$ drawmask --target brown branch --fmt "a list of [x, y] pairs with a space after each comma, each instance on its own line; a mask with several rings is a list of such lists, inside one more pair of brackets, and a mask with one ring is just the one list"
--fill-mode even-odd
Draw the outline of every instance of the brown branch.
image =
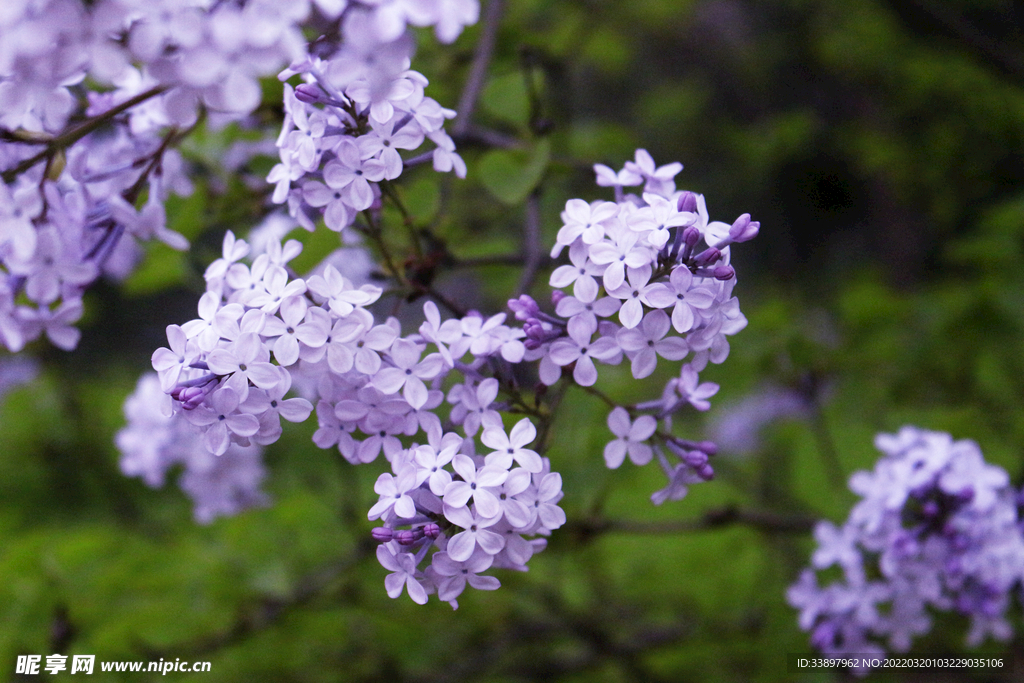
[[525, 293], [530, 290], [536, 277], [544, 256], [541, 245], [540, 189], [536, 188], [531, 192], [526, 201], [522, 247], [525, 261], [523, 271], [517, 289], [518, 293]]
[[273, 626], [291, 611], [307, 604], [317, 597], [326, 593], [339, 578], [351, 573], [352, 568], [375, 552], [376, 544], [368, 539], [357, 545], [349, 555], [306, 576], [297, 584], [290, 594], [282, 598], [264, 597], [247, 607], [242, 607], [242, 613], [229, 629], [220, 633], [204, 636], [190, 642], [180, 643], [166, 649], [153, 649], [142, 643], [139, 649], [150, 659], [175, 657], [185, 653], [191, 656], [214, 652], [224, 647], [241, 642], [252, 636]]
[[708, 531], [734, 525], [743, 525], [767, 533], [782, 533], [803, 534], [812, 531], [817, 521], [816, 519], [805, 515], [789, 515], [772, 511], [756, 510], [745, 510], [736, 506], [732, 505], [710, 510], [698, 519], [662, 521], [617, 520], [600, 518], [570, 521], [565, 527], [569, 532], [584, 538], [606, 533], [655, 534], [685, 533]]
[[168, 86], [162, 85], [151, 88], [84, 122], [76, 127], [66, 131], [51, 139], [47, 144], [46, 148], [33, 156], [23, 160], [13, 168], [4, 171], [0, 176], [5, 183], [10, 183], [22, 173], [42, 161], [51, 159], [60, 151], [70, 146], [82, 138], [98, 129], [119, 114], [145, 101], [166, 91]]
[[452, 129], [454, 136], [461, 136], [467, 132], [479, 94], [482, 90], [493, 53], [504, 4], [503, 0], [490, 0], [485, 11], [481, 36], [475, 48], [469, 75], [462, 91], [457, 107], [457, 116]]

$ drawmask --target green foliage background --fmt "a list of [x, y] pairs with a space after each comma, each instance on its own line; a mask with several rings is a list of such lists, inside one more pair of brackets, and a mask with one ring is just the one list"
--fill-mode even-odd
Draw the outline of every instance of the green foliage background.
[[[355, 468], [311, 444], [312, 423], [293, 428], [267, 452], [273, 506], [203, 526], [193, 524], [189, 502], [172, 482], [160, 491], [120, 476], [112, 435], [123, 425], [121, 407], [169, 324], [193, 318], [204, 266], [215, 257], [225, 228], [244, 234], [264, 213], [266, 197], [210, 163], [244, 131], [204, 132], [184, 150], [200, 171], [195, 194], [169, 206], [170, 221], [196, 245], [186, 256], [157, 245], [124, 289], [102, 286], [88, 295], [83, 344], [72, 354], [35, 346], [43, 371], [38, 380], [6, 395], [0, 404], [0, 677], [12, 678], [16, 654], [87, 653], [102, 660], [175, 658], [212, 661], [212, 672], [165, 677], [211, 681], [829, 681], [830, 674], [789, 674], [785, 654], [810, 651], [783, 596], [813, 548], [809, 533], [746, 524], [729, 511], [754, 511], [783, 520], [844, 519], [853, 498], [843, 483], [852, 471], [873, 466], [873, 434], [911, 423], [978, 441], [988, 460], [1006, 467], [1019, 486], [1024, 476], [1024, 106], [1021, 8], [1006, 0], [840, 2], [836, 0], [521, 0], [506, 2], [495, 54], [473, 123], [517, 146], [498, 150], [469, 135], [459, 141], [470, 170], [468, 180], [440, 179], [426, 168], [403, 175], [398, 188], [418, 223], [438, 237], [436, 286], [467, 307], [498, 312], [520, 283], [526, 204], [535, 200], [546, 254], [568, 197], [611, 198], [593, 184], [592, 163], [620, 166], [641, 146], [660, 163], [684, 161], [678, 185], [706, 194], [713, 219], [728, 220], [747, 210], [763, 224], [758, 240], [735, 249], [739, 296], [751, 324], [733, 340], [731, 357], [704, 377], [723, 386], [709, 414], [684, 420], [686, 433], [702, 438], [715, 415], [767, 382], [802, 389], [814, 408], [807, 417], [769, 425], [753, 453], [717, 456], [718, 481], [694, 487], [685, 501], [653, 508], [647, 496], [663, 484], [655, 468], [603, 468], [606, 407], [582, 390], [568, 393], [548, 456], [564, 477], [568, 523], [522, 575], [500, 574], [500, 591], [464, 593], [459, 610], [386, 598], [364, 517], [381, 463]], [[481, 26], [442, 50], [424, 34], [415, 66], [432, 80], [427, 93], [449, 107], [457, 103]], [[940, 616], [922, 652], [963, 652], [964, 623]], [[658, 391], [656, 383], [639, 389], [621, 368], [601, 374], [609, 394], [637, 399]], [[332, 247], [333, 233], [310, 234], [300, 267], [309, 267]], [[987, 671], [942, 680], [1011, 680], [1011, 671]], [[1024, 658], [1019, 642], [982, 649]], [[546, 295], [547, 262], [530, 291]], [[401, 220], [388, 216], [401, 254]], [[921, 671], [889, 679], [926, 680]]]

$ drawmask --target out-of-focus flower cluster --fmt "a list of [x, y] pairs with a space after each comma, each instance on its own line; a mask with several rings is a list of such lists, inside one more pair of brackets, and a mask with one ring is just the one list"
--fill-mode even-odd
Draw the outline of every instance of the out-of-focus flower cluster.
[[[887, 650], [908, 651], [914, 638], [931, 630], [933, 612], [951, 611], [970, 617], [969, 645], [977, 645], [989, 637], [1006, 641], [1013, 633], [1006, 614], [1024, 579], [1024, 542], [1019, 515], [1019, 496], [1002, 468], [986, 463], [977, 444], [968, 440], [953, 441], [950, 435], [907, 426], [894, 435], [880, 433], [874, 442], [883, 455], [872, 472], [857, 472], [850, 478], [850, 488], [861, 497], [842, 527], [821, 521], [814, 532], [819, 544], [812, 557], [812, 565], [788, 591], [789, 603], [800, 610], [799, 627], [810, 632], [812, 644], [825, 655], [880, 654]], [[819, 587], [815, 570], [841, 571], [842, 579]]]

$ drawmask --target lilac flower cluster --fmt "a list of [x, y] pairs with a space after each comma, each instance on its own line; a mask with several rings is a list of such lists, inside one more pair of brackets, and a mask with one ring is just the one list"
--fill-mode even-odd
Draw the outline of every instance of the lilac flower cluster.
[[[465, 583], [465, 568], [476, 574], [491, 566], [520, 569], [545, 542], [531, 537], [546, 534], [566, 521], [556, 504], [561, 496], [561, 479], [530, 445], [537, 429], [525, 418], [506, 434], [495, 401], [509, 364], [523, 359], [522, 332], [503, 325], [503, 313], [486, 320], [477, 315], [443, 321], [435, 304], [424, 305], [425, 320], [416, 334], [403, 337], [396, 319], [378, 323], [368, 308], [382, 293], [372, 285], [354, 286], [332, 266], [305, 279], [292, 276], [286, 265], [302, 248], [297, 242], [277, 243], [246, 265], [249, 244], [227, 233], [222, 254], [206, 271], [207, 291], [199, 302], [199, 318], [167, 329], [168, 346], [153, 353], [153, 365], [176, 427], [193, 431], [193, 439], [146, 440], [134, 438], [161, 420], [126, 408], [131, 425], [119, 436], [124, 471], [158, 485], [168, 464], [182, 459], [181, 450], [199, 445], [214, 457], [278, 440], [282, 421], [305, 421], [315, 406], [319, 427], [312, 440], [321, 448], [335, 448], [352, 464], [373, 462], [383, 451], [394, 473], [382, 475], [374, 488], [382, 497], [367, 516], [385, 522], [377, 534], [382, 564], [393, 571], [400, 563], [411, 597], [419, 602], [431, 590], [452, 604]], [[448, 393], [448, 423], [463, 432], [445, 431], [436, 410], [446, 398], [440, 388], [449, 374], [459, 377]], [[415, 569], [432, 547], [441, 556], [420, 574]], [[400, 438], [422, 434], [426, 443], [405, 448]], [[293, 383], [312, 399], [285, 397]], [[133, 400], [141, 404], [152, 387], [142, 385]], [[477, 457], [475, 434], [491, 453]], [[493, 586], [481, 577], [468, 580], [476, 588]], [[239, 466], [251, 470], [251, 463], [236, 457]], [[388, 578], [389, 591], [397, 579]]]
[[[730, 352], [727, 337], [742, 330], [747, 323], [732, 292], [737, 278], [730, 262], [730, 244], [754, 239], [760, 226], [745, 213], [730, 224], [710, 220], [703, 195], [676, 189], [674, 177], [683, 168], [679, 162], [659, 167], [644, 149], [617, 172], [604, 165], [595, 166], [598, 185], [614, 187], [615, 202], [574, 199], [567, 202], [552, 256], [557, 257], [567, 246], [570, 263], [556, 268], [550, 277], [556, 314], [546, 314], [528, 296], [510, 304], [524, 326], [528, 360], [539, 360], [540, 381], [551, 386], [571, 366], [573, 381], [584, 387], [594, 386], [599, 376], [595, 361], [615, 366], [628, 358], [634, 379], [643, 379], [655, 373], [659, 360], [680, 361], [694, 354], [665, 385], [660, 399], [627, 408], [616, 405], [608, 416], [608, 425], [615, 437], [604, 450], [608, 467], [619, 468], [627, 455], [635, 465], [645, 465], [656, 456], [670, 483], [651, 497], [656, 504], [685, 497], [688, 484], [709, 480], [714, 474], [707, 457], [716, 453], [714, 443], [687, 441], [671, 436], [671, 415], [686, 405], [706, 411], [718, 385], [700, 381], [698, 373], [710, 362], [722, 363]], [[624, 193], [624, 187], [642, 186], [641, 194]], [[657, 432], [657, 420], [664, 420], [665, 431]]]
[[[969, 645], [979, 645], [987, 636], [1006, 641], [1013, 633], [1005, 613], [1024, 582], [1024, 542], [1018, 508], [1020, 500], [1004, 469], [986, 463], [977, 444], [968, 440], [955, 441], [947, 434], [906, 426], [895, 435], [879, 434], [875, 445], [883, 454], [873, 472], [857, 472], [850, 478], [850, 488], [862, 497], [842, 527], [821, 521], [814, 532], [819, 545], [812, 557], [812, 565], [788, 591], [789, 603], [800, 610], [799, 627], [811, 633], [811, 643], [825, 655], [880, 654], [886, 649], [908, 651], [914, 638], [930, 631], [933, 612], [953, 611], [970, 618]], [[842, 580], [820, 587], [814, 570], [834, 571], [841, 570]]]
[[[526, 571], [529, 558], [546, 546], [545, 536], [566, 522], [565, 514], [557, 504], [562, 496], [560, 474], [550, 471], [550, 462], [526, 447], [536, 438], [536, 429], [528, 418], [521, 419], [507, 435], [500, 420], [490, 420], [480, 439], [492, 452], [482, 456], [465, 453], [467, 440], [455, 433], [442, 434], [435, 427], [428, 435], [428, 443], [402, 451], [390, 460], [394, 474], [383, 473], [374, 486], [381, 499], [369, 511], [370, 519], [381, 519], [385, 525], [374, 530], [374, 537], [382, 542], [377, 551], [378, 560], [390, 573], [385, 582], [390, 597], [397, 597], [405, 587], [412, 600], [422, 605], [435, 590], [439, 598], [457, 608], [457, 599], [467, 584], [480, 590], [493, 590], [500, 586], [498, 579], [480, 573], [494, 567]], [[418, 566], [433, 548], [429, 565], [421, 571]]]
[[[351, 464], [371, 463], [383, 452], [392, 470], [380, 476], [374, 489], [381, 497], [367, 515], [384, 523], [376, 532], [381, 563], [392, 572], [386, 584], [393, 598], [405, 590], [419, 603], [432, 593], [453, 604], [466, 584], [479, 588], [497, 588], [497, 580], [479, 574], [491, 567], [524, 569], [529, 557], [544, 546], [544, 536], [563, 524], [560, 477], [531, 445], [538, 432], [527, 417], [506, 433], [501, 412], [544, 415], [520, 394], [521, 373], [512, 366], [532, 361], [543, 386], [566, 380], [589, 388], [598, 380], [594, 360], [616, 364], [629, 357], [636, 380], [651, 375], [660, 357], [677, 362], [694, 350], [696, 356], [669, 380], [659, 400], [631, 407], [616, 406], [608, 419], [615, 438], [605, 449], [606, 464], [617, 468], [626, 458], [643, 465], [657, 456], [670, 483], [652, 497], [655, 503], [682, 498], [689, 484], [710, 479], [713, 443], [685, 441], [671, 434], [671, 415], [686, 405], [705, 411], [718, 385], [700, 382], [698, 372], [708, 361], [723, 362], [729, 350], [725, 337], [746, 325], [731, 291], [735, 273], [728, 263], [730, 242], [753, 238], [759, 226], [744, 215], [732, 226], [709, 222], [702, 197], [673, 189], [678, 164], [658, 170], [643, 149], [616, 179], [646, 184], [643, 198], [620, 192], [617, 203], [570, 201], [556, 251], [568, 245], [573, 265], [557, 268], [551, 278], [556, 287], [575, 283], [574, 296], [555, 292], [555, 314], [546, 313], [527, 295], [508, 303], [523, 327], [507, 326], [504, 312], [487, 317], [474, 312], [444, 321], [432, 301], [423, 306], [424, 320], [415, 333], [404, 336], [397, 319], [378, 320], [371, 309], [383, 291], [373, 284], [355, 285], [329, 263], [305, 278], [297, 276], [287, 265], [301, 250], [299, 242], [266, 239], [266, 250], [250, 260], [250, 244], [227, 233], [221, 257], [208, 267], [197, 319], [167, 328], [168, 346], [153, 353], [153, 365], [173, 416], [197, 435], [193, 440], [213, 456], [278, 440], [284, 420], [302, 422], [315, 410], [319, 426], [312, 438], [319, 447], [336, 449]], [[169, 457], [159, 452], [166, 444], [139, 446], [128, 440], [123, 443], [125, 471], [157, 482]], [[647, 260], [616, 261], [599, 254], [627, 243]], [[587, 237], [575, 227], [589, 221]], [[293, 385], [302, 396], [286, 398]], [[664, 240], [654, 234], [665, 224]], [[490, 451], [478, 456], [480, 443]]]
[[[365, 166], [369, 178], [396, 176], [397, 148], [405, 148], [418, 135], [431, 137], [438, 146], [434, 166], [463, 167], [440, 124], [451, 113], [422, 95], [423, 78], [406, 70], [413, 43], [408, 26], [433, 26], [438, 37], [449, 42], [478, 15], [478, 0], [431, 2], [396, 0], [230, 0], [224, 3], [207, 0], [13, 0], [0, 11], [0, 212], [0, 345], [15, 353], [44, 333], [59, 348], [74, 349], [80, 336], [73, 324], [82, 316], [82, 293], [100, 274], [125, 277], [140, 257], [137, 241], [158, 239], [177, 249], [187, 249], [187, 240], [167, 229], [163, 203], [169, 193], [187, 194], [191, 189], [176, 147], [203, 118], [216, 125], [245, 119], [263, 101], [259, 79], [279, 72], [288, 63], [324, 71], [323, 104], [345, 99], [348, 113], [314, 114], [289, 91], [289, 117], [281, 139], [295, 145], [283, 158], [307, 167], [311, 130], [327, 135], [315, 157], [337, 159], [324, 178], [333, 191], [341, 163], [357, 177]], [[325, 60], [308, 56], [302, 28], [308, 22], [345, 38], [341, 45], [319, 40], [316, 49], [334, 53]], [[344, 191], [352, 205], [336, 205], [331, 222], [342, 206], [361, 207], [372, 193], [362, 178]], [[359, 146], [338, 133], [353, 126], [363, 133]], [[324, 194], [308, 183], [307, 199], [319, 207]], [[308, 210], [302, 187], [293, 203]]]
[[[339, 232], [350, 226], [361, 211], [380, 205], [381, 183], [399, 178], [406, 164], [416, 164], [431, 158], [436, 171], [455, 171], [459, 178], [466, 176], [466, 167], [442, 123], [456, 114], [423, 94], [428, 79], [408, 67], [409, 41], [398, 40], [399, 45], [360, 45], [375, 58], [370, 60], [344, 49], [328, 58], [310, 56], [282, 73], [282, 79], [301, 72], [307, 81], [295, 88], [285, 84], [286, 118], [277, 143], [281, 160], [266, 178], [275, 185], [273, 200], [278, 203], [287, 202], [289, 213], [304, 227], [312, 231], [321, 215], [328, 229]], [[366, 41], [367, 17], [355, 13], [344, 26], [352, 34], [344, 46]], [[404, 162], [399, 150], [416, 150], [428, 138], [435, 146], [433, 152]]]

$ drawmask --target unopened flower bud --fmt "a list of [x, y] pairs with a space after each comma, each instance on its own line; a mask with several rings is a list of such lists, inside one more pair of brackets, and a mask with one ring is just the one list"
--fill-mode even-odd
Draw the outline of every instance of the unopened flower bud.
[[423, 534], [428, 538], [433, 540], [438, 538], [441, 533], [440, 526], [436, 523], [426, 523], [422, 528]]
[[391, 541], [393, 538], [393, 530], [386, 527], [377, 527], [371, 530], [371, 535], [374, 540], [380, 543], [385, 543]]
[[321, 99], [322, 92], [318, 85], [306, 83], [300, 85], [295, 88], [294, 93], [297, 99], [306, 104], [317, 104]]
[[415, 531], [411, 530], [399, 530], [394, 533], [394, 540], [398, 542], [401, 545], [409, 546], [414, 544], [419, 538]]
[[205, 397], [205, 390], [201, 387], [176, 387], [172, 392], [172, 397], [181, 401], [183, 410], [192, 410], [198, 407], [203, 401]]
[[697, 210], [697, 204], [696, 197], [691, 191], [685, 191], [680, 196], [677, 202], [677, 211], [695, 213]]
[[708, 463], [708, 458], [707, 454], [701, 451], [693, 450], [688, 450], [681, 453], [682, 460], [688, 465], [697, 470], [704, 466]]
[[710, 481], [714, 479], [715, 474], [713, 469], [710, 464], [706, 463], [696, 470], [697, 475], [701, 477], [705, 481]]
[[728, 265], [714, 267], [713, 274], [716, 279], [720, 281], [726, 281], [735, 277], [735, 272], [734, 268]]
[[705, 453], [709, 456], [713, 456], [717, 454], [718, 450], [717, 446], [714, 442], [710, 441], [702, 441], [697, 443], [693, 446], [697, 449]]
[[531, 317], [537, 317], [540, 312], [538, 304], [533, 298], [526, 294], [521, 294], [518, 299], [510, 299], [508, 302], [508, 308], [513, 311], [517, 320], [524, 321]]
[[556, 306], [560, 303], [559, 302], [567, 296], [563, 291], [556, 289], [552, 291], [551, 296], [552, 304]]
[[746, 213], [736, 219], [729, 231], [729, 239], [733, 242], [743, 242], [748, 241], [756, 237], [759, 231], [759, 222], [755, 221], [751, 221], [750, 215]]
[[699, 242], [701, 235], [700, 230], [693, 226], [688, 226], [682, 231], [684, 244], [691, 249]]
[[698, 268], [705, 267], [717, 262], [721, 257], [721, 253], [717, 248], [711, 247], [698, 254], [694, 259], [694, 263]]

